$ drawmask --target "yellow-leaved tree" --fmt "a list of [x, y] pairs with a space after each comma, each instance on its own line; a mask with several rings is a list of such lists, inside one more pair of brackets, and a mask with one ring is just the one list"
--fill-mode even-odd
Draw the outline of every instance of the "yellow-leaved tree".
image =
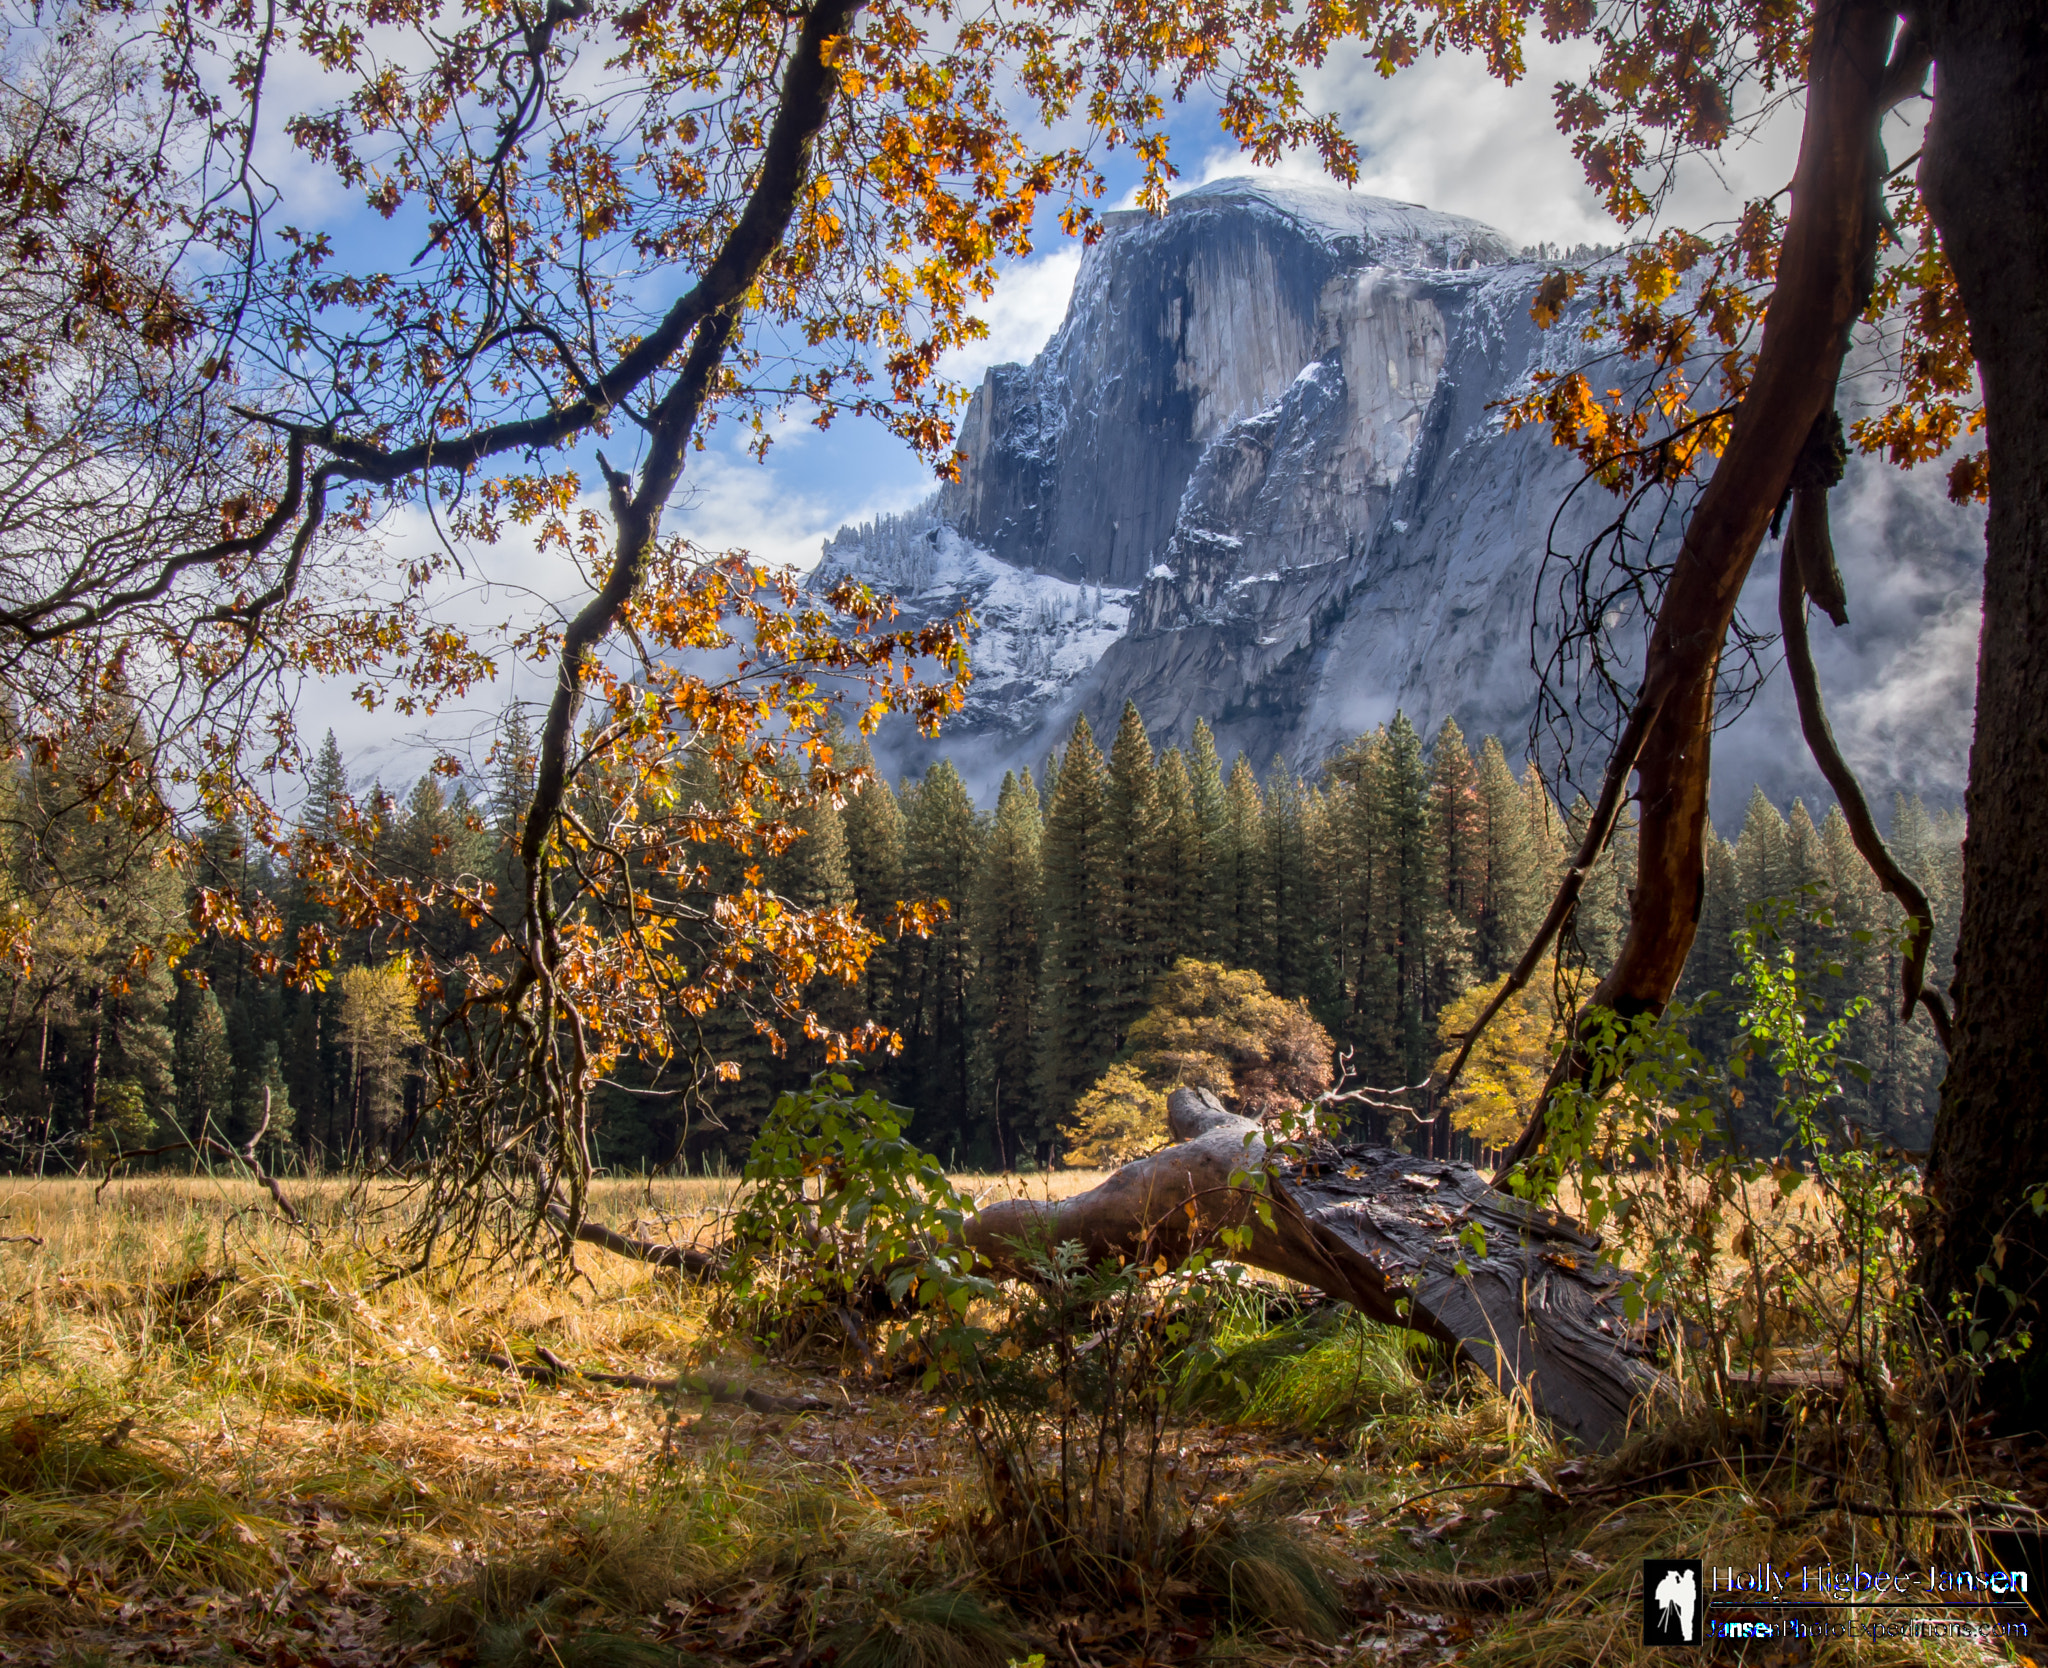
[[[987, 334], [975, 311], [1048, 221], [1088, 231], [1112, 148], [1135, 159], [1144, 206], [1167, 201], [1169, 105], [1198, 94], [1256, 161], [1305, 145], [1348, 179], [1356, 157], [1333, 117], [1311, 110], [1301, 78], [1353, 24], [1343, 8], [1276, 11], [1262, 0], [1031, 0], [963, 11], [944, 0], [555, 0], [445, 8], [372, 0], [284, 0], [264, 9], [173, 5], [139, 30], [125, 5], [0, 3], [0, 173], [34, 180], [0, 254], [1, 397], [21, 418], [0, 435], [0, 664], [33, 748], [57, 758], [122, 679], [147, 692], [136, 750], [109, 779], [149, 786], [149, 811], [233, 821], [295, 874], [320, 909], [291, 943], [269, 904], [203, 887], [195, 924], [252, 942], [254, 971], [318, 983], [345, 933], [402, 945], [427, 1026], [428, 1148], [418, 1256], [503, 1228], [556, 1246], [583, 1225], [594, 1087], [623, 1059], [641, 1058], [684, 1093], [740, 1068], [704, 1043], [703, 1018], [733, 1008], [775, 1047], [809, 1037], [830, 1060], [895, 1040], [882, 1027], [829, 1024], [807, 986], [858, 979], [881, 926], [906, 926], [778, 895], [766, 876], [816, 800], [855, 792], [862, 776], [827, 739], [836, 701], [869, 730], [890, 712], [929, 729], [957, 706], [967, 673], [965, 619], [896, 630], [892, 602], [851, 581], [821, 594], [737, 551], [698, 548], [663, 518], [714, 429], [765, 448], [778, 423], [872, 416], [946, 473], [960, 392], [938, 373], [946, 354]], [[518, 660], [547, 667], [504, 880], [408, 873], [350, 805], [296, 834], [274, 785], [305, 764], [293, 721], [299, 682], [322, 677], [420, 724]], [[416, 929], [430, 906], [453, 911], [488, 948], [448, 952]], [[511, 617], [481, 634], [471, 599], [510, 575]]]
[[337, 980], [336, 1031], [349, 1062], [349, 1101], [345, 1149], [350, 1158], [359, 1160], [386, 1147], [391, 1140], [393, 1119], [401, 1103], [411, 1055], [425, 1041], [418, 1017], [417, 998], [406, 958], [398, 956], [381, 967], [361, 966], [346, 969]]
[[1246, 1117], [1271, 1118], [1313, 1099], [1331, 1085], [1333, 1043], [1302, 1001], [1275, 996], [1257, 972], [1184, 957], [1157, 981], [1148, 1012], [1132, 1026], [1124, 1057], [1110, 1066], [1078, 1102], [1066, 1130], [1065, 1163], [1079, 1167], [1111, 1167], [1142, 1155], [1167, 1142], [1166, 1096], [1176, 1087], [1206, 1088]]
[[[1477, 1042], [1445, 1101], [1453, 1126], [1488, 1148], [1506, 1147], [1520, 1135], [1540, 1100], [1554, 1053], [1553, 1040], [1557, 1033], [1557, 1006], [1552, 983], [1540, 980], [1511, 993]], [[1447, 1071], [1459, 1043], [1508, 983], [1506, 975], [1489, 983], [1472, 987], [1442, 1010], [1437, 1032], [1446, 1049], [1435, 1065], [1439, 1074]]]

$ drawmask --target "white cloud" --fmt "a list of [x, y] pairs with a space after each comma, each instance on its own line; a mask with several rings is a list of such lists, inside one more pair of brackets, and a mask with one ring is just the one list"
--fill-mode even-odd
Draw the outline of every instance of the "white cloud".
[[[737, 448], [711, 448], [693, 456], [678, 495], [664, 519], [664, 527], [710, 549], [745, 549], [758, 559], [808, 570], [818, 561], [824, 541], [845, 524], [909, 509], [932, 489], [922, 478], [863, 491], [837, 476], [800, 468], [798, 455], [779, 441], [762, 464]], [[822, 491], [805, 489], [798, 481], [815, 473]], [[829, 445], [830, 431], [818, 439]]]
[[[1559, 49], [1533, 43], [1530, 74], [1512, 88], [1493, 80], [1480, 60], [1465, 54], [1426, 59], [1388, 79], [1349, 53], [1333, 59], [1309, 79], [1310, 103], [1338, 114], [1361, 151], [1359, 191], [1480, 218], [1520, 242], [1611, 240], [1613, 227], [1598, 207], [1565, 140], [1555, 130], [1549, 84], [1577, 65]], [[1247, 170], [1233, 152], [1220, 150], [1204, 160], [1203, 179]], [[1296, 154], [1281, 170], [1300, 177], [1322, 177], [1314, 156]]]
[[[1357, 190], [1478, 218], [1520, 243], [1616, 242], [1624, 235], [1601, 206], [1557, 126], [1551, 93], [1557, 81], [1578, 76], [1590, 57], [1585, 43], [1529, 40], [1526, 75], [1512, 87], [1495, 80], [1479, 58], [1459, 53], [1425, 59], [1387, 79], [1355, 54], [1336, 57], [1305, 79], [1311, 107], [1335, 113], [1362, 151]], [[1729, 219], [1747, 197], [1774, 192], [1788, 182], [1796, 156], [1802, 107], [1796, 99], [1779, 108], [1714, 164], [1691, 161], [1679, 171], [1661, 217], [1667, 223], [1702, 226]], [[1258, 170], [1231, 146], [1217, 146], [1187, 171], [1195, 184], [1226, 176], [1270, 171], [1287, 178], [1327, 179], [1313, 154], [1292, 154], [1271, 170]], [[1894, 139], [1892, 155], [1908, 150]]]
[[1915, 789], [1959, 794], [1964, 786], [1974, 719], [1976, 666], [1982, 614], [1977, 596], [1966, 592], [1952, 595], [1919, 635], [1905, 643], [1873, 682], [1837, 703], [1844, 750], [1859, 771], [1880, 780], [1906, 775]]
[[1066, 239], [1048, 253], [1012, 266], [1001, 274], [993, 297], [978, 310], [988, 326], [987, 338], [943, 356], [938, 367], [942, 375], [969, 387], [978, 385], [987, 369], [995, 364], [1030, 361], [1044, 346], [1063, 320], [1082, 255], [1080, 244]]

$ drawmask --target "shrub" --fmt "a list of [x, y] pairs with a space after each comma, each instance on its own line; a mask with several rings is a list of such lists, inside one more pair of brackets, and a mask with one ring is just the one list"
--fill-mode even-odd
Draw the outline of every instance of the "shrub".
[[988, 1285], [973, 1276], [974, 1254], [965, 1246], [961, 1226], [973, 1202], [952, 1186], [940, 1162], [902, 1134], [910, 1113], [869, 1091], [855, 1092], [848, 1076], [822, 1072], [806, 1090], [780, 1095], [756, 1139], [743, 1173], [747, 1189], [732, 1222], [724, 1289], [741, 1322], [767, 1342], [796, 1346], [822, 1326], [834, 1332], [880, 1310], [929, 1314], [948, 1327]]
[[1222, 1327], [1246, 1306], [1243, 1272], [1200, 1250], [1169, 1277], [1160, 1262], [1106, 1260], [1090, 1267], [1075, 1243], [1041, 1248], [1026, 1282], [1008, 1289], [1001, 1312], [987, 1316], [971, 1346], [959, 1349], [947, 1377], [979, 1462], [985, 1506], [968, 1527], [976, 1560], [997, 1588], [1029, 1599], [1202, 1612], [1236, 1626], [1287, 1626], [1328, 1637], [1343, 1614], [1319, 1559], [1284, 1525], [1206, 1506], [1183, 1458], [1197, 1400], [1186, 1392], [1216, 1367]]
[[[1569, 1182], [1588, 1227], [1611, 1234], [1629, 1269], [1621, 1295], [1632, 1317], [1665, 1315], [1716, 1407], [1738, 1405], [1737, 1384], [1787, 1365], [1833, 1365], [1847, 1379], [1850, 1406], [1877, 1436], [1897, 1490], [1913, 1424], [1899, 1425], [1892, 1384], [1911, 1375], [1923, 1344], [1916, 1321], [1921, 1299], [1913, 1284], [1914, 1230], [1923, 1207], [1915, 1164], [1849, 1121], [1842, 1079], [1863, 1071], [1841, 1048], [1867, 997], [1829, 1018], [1813, 976], [1840, 966], [1804, 966], [1787, 940], [1799, 914], [1795, 904], [1769, 900], [1736, 935], [1735, 1042], [1724, 1060], [1705, 1057], [1685, 1034], [1700, 1005], [1630, 1019], [1596, 1008], [1580, 1021], [1591, 1070], [1583, 1080], [1566, 1084], [1547, 1109], [1545, 1148], [1511, 1178], [1516, 1191], [1544, 1199]], [[1782, 1144], [1774, 1152], [1749, 1145], [1737, 1113], [1760, 1084], [1774, 1088]], [[1822, 912], [1804, 918], [1829, 929], [1833, 918]]]
[[1166, 1094], [1150, 1085], [1134, 1065], [1121, 1061], [1111, 1065], [1080, 1100], [1066, 1129], [1067, 1142], [1062, 1162], [1073, 1168], [1115, 1168], [1162, 1145], [1168, 1138]]
[[1316, 1097], [1330, 1086], [1333, 1044], [1303, 1002], [1274, 996], [1258, 973], [1183, 957], [1156, 983], [1150, 1010], [1130, 1030], [1125, 1057], [1111, 1066], [1081, 1099], [1066, 1130], [1068, 1165], [1118, 1164], [1164, 1143], [1167, 1137], [1165, 1099], [1175, 1087], [1208, 1088], [1245, 1116], [1272, 1121]]

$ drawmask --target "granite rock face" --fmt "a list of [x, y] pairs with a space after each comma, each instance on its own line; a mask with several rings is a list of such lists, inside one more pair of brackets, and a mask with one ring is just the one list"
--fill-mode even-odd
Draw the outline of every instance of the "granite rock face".
[[[1491, 732], [1519, 751], [1560, 610], [1558, 553], [1584, 548], [1616, 509], [1539, 430], [1507, 431], [1496, 407], [1540, 370], [1587, 362], [1581, 318], [1538, 331], [1528, 305], [1541, 271], [1478, 222], [1327, 188], [1225, 180], [1178, 197], [1165, 217], [1118, 214], [1083, 260], [1064, 325], [1032, 364], [991, 369], [961, 425], [961, 475], [912, 516], [844, 530], [827, 545], [820, 576], [854, 573], [898, 594], [914, 618], [968, 606], [981, 624], [968, 709], [935, 744], [904, 734], [884, 736], [883, 763], [912, 770], [944, 751], [983, 794], [1006, 767], [1037, 763], [1084, 709], [1099, 732], [1135, 699], [1157, 742], [1185, 741], [1196, 716], [1208, 718], [1223, 750], [1310, 767], [1351, 736], [1404, 710], [1425, 731], [1453, 715], [1470, 736]], [[1949, 800], [1960, 788], [1983, 518], [1942, 501], [1937, 483], [1856, 462], [1835, 500], [1838, 544], [1858, 625], [1818, 646], [1840, 730], [1875, 792], [1898, 786]], [[1768, 686], [1717, 752], [1717, 815], [1736, 814], [1753, 781], [1781, 796], [1813, 789], [1784, 691]], [[1606, 617], [1623, 668], [1644, 623], [1618, 604]], [[1771, 620], [1776, 547], [1759, 561], [1757, 621]]]

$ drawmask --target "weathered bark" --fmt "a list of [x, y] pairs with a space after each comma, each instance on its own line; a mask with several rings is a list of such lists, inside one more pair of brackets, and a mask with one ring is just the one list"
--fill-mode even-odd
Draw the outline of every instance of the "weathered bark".
[[[1624, 1430], [1634, 1405], [1665, 1383], [1617, 1299], [1620, 1271], [1596, 1259], [1600, 1241], [1569, 1221], [1506, 1196], [1469, 1165], [1411, 1157], [1380, 1146], [1325, 1148], [1313, 1161], [1295, 1162], [1270, 1152], [1257, 1124], [1225, 1111], [1208, 1091], [1178, 1090], [1168, 1100], [1176, 1146], [1125, 1166], [1093, 1190], [1062, 1200], [1009, 1199], [985, 1207], [969, 1224], [969, 1239], [1000, 1271], [1023, 1272], [1043, 1247], [1074, 1240], [1093, 1261], [1112, 1256], [1178, 1261], [1228, 1227], [1251, 1227], [1251, 1243], [1234, 1257], [1350, 1302], [1367, 1315], [1438, 1338], [1504, 1387], [1525, 1391], [1536, 1412], [1589, 1447], [1607, 1446]], [[1258, 1221], [1255, 1192], [1231, 1176], [1263, 1169], [1270, 1161], [1271, 1229]], [[1484, 1252], [1460, 1244], [1460, 1230], [1475, 1221], [1484, 1232]]]
[[[1821, 0], [1814, 20], [1805, 121], [1787, 225], [1754, 376], [1734, 419], [1729, 442], [1689, 521], [1657, 616], [1638, 699], [1617, 748], [1573, 878], [1591, 865], [1619, 807], [1620, 788], [1633, 764], [1639, 813], [1638, 871], [1628, 936], [1590, 1003], [1628, 1018], [1665, 1010], [1695, 937], [1703, 897], [1709, 754], [1718, 666], [1740, 592], [1809, 434], [1831, 402], [1852, 327], [1867, 300], [1879, 225], [1877, 132], [1896, 7], [1867, 0]], [[1502, 1161], [1504, 1169], [1536, 1149], [1550, 1092], [1589, 1069], [1582, 1050], [1561, 1054], [1534, 1119]]]
[[[1952, 1292], [1963, 1293], [1993, 1325], [2006, 1320], [2006, 1302], [1978, 1285], [1980, 1269], [2030, 1302], [2024, 1318], [2038, 1339], [2048, 1328], [2037, 1304], [2048, 1284], [2048, 1226], [2024, 1196], [2048, 1177], [2048, 1013], [2039, 970], [2048, 936], [2048, 586], [2048, 192], [2048, 20], [2039, 7], [2002, 0], [1934, 0], [1924, 12], [1937, 64], [1935, 102], [1920, 179], [1968, 314], [1984, 400], [1993, 469], [1964, 864], [1964, 902], [1957, 953], [1953, 1050], [1935, 1128], [1928, 1184], [1934, 1202], [1921, 1271], [1930, 1299], [1945, 1309]], [[2048, 1427], [2048, 1350], [2039, 1344], [2022, 1360], [1993, 1366], [1982, 1389], [2015, 1428]]]

